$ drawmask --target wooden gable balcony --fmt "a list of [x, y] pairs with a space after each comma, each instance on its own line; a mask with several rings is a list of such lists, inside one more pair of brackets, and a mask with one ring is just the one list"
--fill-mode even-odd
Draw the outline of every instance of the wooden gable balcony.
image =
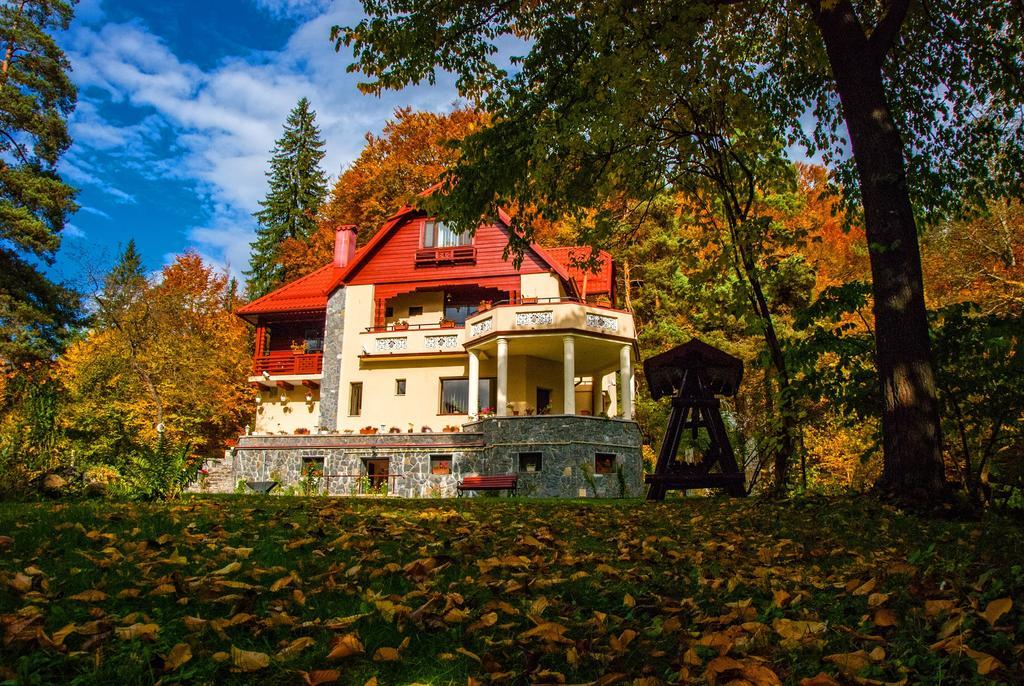
[[475, 246], [469, 245], [447, 247], [427, 248], [418, 249], [415, 254], [415, 267], [427, 267], [445, 265], [467, 264], [471, 265], [476, 263], [477, 251]]
[[265, 372], [271, 375], [308, 375], [321, 374], [323, 365], [323, 353], [302, 353], [298, 354], [287, 351], [273, 351], [268, 354], [254, 357], [253, 362], [253, 375], [261, 375]]

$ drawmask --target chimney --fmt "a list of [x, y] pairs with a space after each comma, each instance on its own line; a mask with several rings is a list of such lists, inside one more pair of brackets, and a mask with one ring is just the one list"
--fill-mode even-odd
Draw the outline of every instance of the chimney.
[[348, 224], [346, 225], [339, 225], [336, 229], [336, 233], [334, 247], [334, 265], [339, 268], [344, 268], [350, 263], [356, 252], [356, 233], [357, 229], [355, 225]]

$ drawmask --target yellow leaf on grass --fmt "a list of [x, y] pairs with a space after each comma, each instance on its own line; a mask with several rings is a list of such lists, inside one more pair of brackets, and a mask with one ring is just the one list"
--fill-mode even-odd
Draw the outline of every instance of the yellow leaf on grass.
[[312, 638], [307, 636], [298, 638], [292, 641], [284, 648], [277, 653], [277, 658], [284, 660], [291, 659], [310, 646], [315, 645], [316, 641]]
[[786, 639], [795, 640], [800, 640], [822, 634], [826, 631], [827, 627], [826, 623], [801, 620], [792, 620], [781, 618], [775, 620], [772, 624], [773, 629], [781, 636]]
[[896, 615], [893, 611], [886, 608], [880, 608], [875, 611], [873, 618], [874, 625], [880, 627], [890, 627], [895, 626], [899, 623]]
[[994, 625], [998, 619], [1008, 612], [1013, 606], [1012, 598], [1006, 597], [991, 601], [987, 605], [984, 612], [980, 613], [983, 618], [991, 625]]
[[453, 608], [444, 615], [443, 620], [449, 624], [459, 624], [465, 621], [469, 617], [469, 613], [464, 610], [456, 608]]
[[925, 614], [930, 618], [935, 617], [942, 613], [951, 611], [954, 608], [955, 604], [953, 600], [945, 599], [937, 599], [933, 600], [926, 600], [925, 605]]
[[227, 661], [231, 658], [230, 654], [226, 652], [222, 651], [218, 651], [211, 655], [211, 659], [218, 663]]
[[463, 647], [458, 647], [455, 652], [470, 658], [478, 663], [482, 663], [482, 659], [476, 654]]
[[498, 616], [496, 612], [490, 612], [483, 615], [475, 622], [470, 625], [467, 629], [467, 631], [472, 632], [484, 628], [494, 626], [497, 622]]
[[766, 666], [758, 664], [748, 664], [743, 667], [742, 674], [743, 678], [755, 686], [781, 686], [781, 681], [775, 672]]
[[823, 672], [813, 677], [805, 678], [800, 681], [800, 686], [841, 686], [831, 676]]
[[11, 588], [20, 593], [28, 592], [32, 586], [32, 578], [25, 574], [19, 572], [15, 574], [15, 576], [7, 582]]
[[115, 635], [122, 640], [126, 640], [145, 639], [150, 640], [154, 639], [159, 630], [159, 625], [150, 623], [136, 623], [126, 627], [115, 627]]
[[628, 593], [624, 596], [623, 603], [627, 608], [634, 608], [636, 603], [635, 604], [635, 599]]
[[277, 580], [270, 587], [270, 592], [275, 592], [289, 585], [294, 581], [294, 577], [290, 574], [289, 575]]
[[854, 677], [862, 670], [870, 666], [872, 661], [869, 655], [864, 651], [860, 650], [855, 652], [847, 653], [839, 653], [826, 656], [824, 660], [836, 665], [843, 674], [849, 677]]
[[244, 672], [251, 672], [260, 670], [269, 666], [270, 662], [270, 658], [268, 654], [256, 651], [248, 651], [239, 649], [231, 645], [231, 659], [234, 666]]
[[200, 631], [207, 626], [208, 620], [192, 616], [185, 616], [182, 621], [185, 626], [187, 631], [194, 633]]
[[238, 561], [227, 564], [226, 566], [211, 573], [213, 575], [221, 576], [233, 573], [241, 569], [241, 565]]
[[95, 589], [91, 589], [72, 595], [67, 599], [84, 602], [98, 602], [106, 600], [109, 598], [107, 593]]
[[520, 634], [519, 638], [524, 639], [526, 638], [537, 637], [547, 642], [552, 642], [571, 643], [573, 642], [562, 635], [567, 631], [567, 627], [553, 622], [544, 622], [537, 626]]
[[334, 669], [328, 670], [317, 670], [309, 672], [301, 672], [305, 686], [321, 686], [325, 684], [336, 683], [340, 678], [341, 674], [340, 670]]
[[193, 655], [190, 646], [185, 643], [179, 643], [172, 647], [172, 648], [164, 659], [163, 671], [174, 671], [192, 659]]
[[399, 661], [401, 658], [399, 651], [397, 649], [389, 647], [381, 647], [376, 650], [372, 659], [377, 662], [390, 662]]
[[327, 654], [327, 659], [332, 660], [342, 659], [354, 655], [359, 655], [364, 653], [364, 649], [363, 645], [355, 633], [350, 633], [337, 638], [333, 643], [331, 651]]

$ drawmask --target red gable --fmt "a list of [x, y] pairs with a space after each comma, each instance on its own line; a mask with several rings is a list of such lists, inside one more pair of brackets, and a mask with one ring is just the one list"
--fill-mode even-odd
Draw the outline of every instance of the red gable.
[[568, 271], [539, 246], [533, 243], [523, 256], [522, 265], [517, 269], [511, 261], [502, 260], [502, 255], [509, 238], [510, 218], [501, 210], [497, 222], [479, 226], [474, 236], [475, 259], [472, 264], [454, 264], [420, 269], [416, 268], [416, 253], [420, 249], [425, 213], [407, 206], [397, 213], [382, 227], [359, 253], [338, 280], [337, 284], [365, 284], [402, 283], [422, 281], [466, 280], [471, 282], [477, 278], [555, 272], [571, 290], [572, 286]]
[[[498, 282], [525, 274], [554, 272], [571, 292], [581, 293], [584, 272], [571, 264], [576, 250], [580, 252], [578, 259], [585, 260], [589, 255], [589, 248], [562, 248], [546, 249], [531, 243], [518, 270], [510, 260], [502, 260], [502, 254], [508, 242], [510, 219], [504, 211], [499, 211], [498, 221], [480, 226], [475, 233], [472, 248], [476, 249], [472, 263], [417, 267], [417, 253], [420, 249], [425, 213], [406, 206], [390, 218], [364, 247], [358, 251], [346, 268], [329, 264], [240, 308], [236, 314], [251, 321], [261, 314], [324, 311], [329, 294], [337, 287], [347, 284], [385, 284], [418, 283], [424, 286], [460, 282], [473, 284], [482, 279]], [[609, 293], [611, 286], [611, 256], [602, 251], [599, 255], [600, 272], [587, 276], [587, 292], [593, 294]]]
[[331, 263], [276, 290], [240, 308], [236, 313], [241, 317], [252, 320], [259, 314], [317, 311], [326, 309], [328, 295], [333, 285], [343, 270]]

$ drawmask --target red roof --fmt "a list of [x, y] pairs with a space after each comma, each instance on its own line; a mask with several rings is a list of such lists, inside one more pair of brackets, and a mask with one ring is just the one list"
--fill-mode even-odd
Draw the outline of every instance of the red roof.
[[[240, 308], [236, 314], [251, 321], [256, 315], [278, 313], [311, 312], [326, 310], [328, 296], [336, 288], [344, 284], [347, 280], [375, 251], [404, 219], [419, 211], [407, 206], [396, 212], [365, 246], [358, 251], [346, 267], [340, 268], [331, 263], [272, 292]], [[574, 259], [584, 262], [590, 258], [590, 248], [576, 246], [545, 249], [536, 244], [531, 244], [530, 249], [578, 294], [582, 294], [585, 270], [573, 264]], [[604, 251], [598, 251], [598, 273], [586, 273], [586, 290], [588, 294], [610, 294], [612, 287], [612, 259], [610, 254]], [[503, 210], [499, 210], [499, 220], [506, 226], [511, 225], [511, 219]]]
[[561, 264], [569, 275], [578, 293], [583, 294], [584, 277], [586, 281], [586, 294], [608, 294], [612, 293], [613, 277], [612, 256], [606, 251], [598, 250], [596, 257], [596, 273], [582, 267], [578, 263], [586, 264], [592, 256], [591, 248], [583, 246], [559, 247], [547, 248], [546, 251], [550, 258]]
[[240, 308], [236, 314], [245, 318], [255, 315], [270, 313], [281, 313], [325, 310], [329, 293], [338, 277], [344, 270], [331, 263], [307, 275], [287, 284]]

